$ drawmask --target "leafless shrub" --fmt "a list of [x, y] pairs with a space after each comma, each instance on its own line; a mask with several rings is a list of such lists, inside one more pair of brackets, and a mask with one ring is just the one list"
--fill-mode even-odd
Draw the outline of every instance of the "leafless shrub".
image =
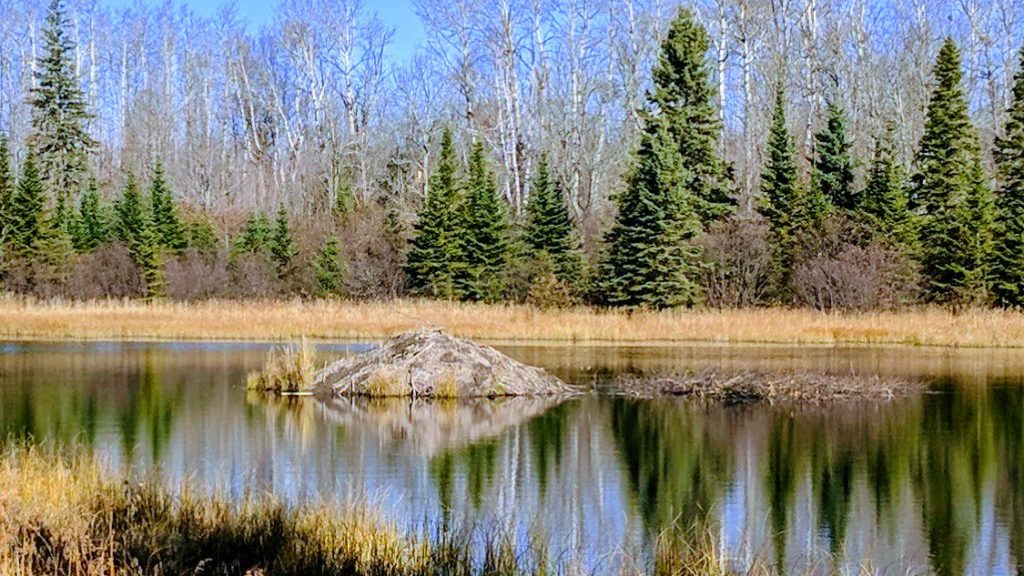
[[746, 218], [733, 218], [715, 225], [700, 240], [706, 265], [701, 278], [707, 303], [717, 308], [753, 306], [764, 302], [767, 297], [771, 282], [771, 255], [767, 241], [768, 228], [764, 221]]
[[864, 310], [884, 308], [891, 309], [910, 302], [913, 298], [914, 272], [908, 258], [900, 252], [875, 243], [863, 246], [847, 242], [834, 253], [821, 253], [805, 259], [796, 266], [792, 277], [793, 291], [799, 303], [821, 310]]
[[275, 296], [281, 293], [281, 283], [278, 279], [276, 268], [268, 256], [263, 254], [244, 254], [236, 256], [230, 266], [228, 295], [235, 298], [263, 298]]
[[233, 284], [226, 257], [221, 253], [206, 255], [190, 249], [184, 254], [170, 260], [167, 264], [165, 275], [167, 283], [167, 294], [170, 299], [188, 301], [227, 297], [231, 295]]
[[342, 249], [347, 261], [347, 274], [345, 285], [347, 293], [356, 298], [394, 298], [401, 295], [405, 282], [405, 243], [404, 228], [393, 213], [385, 206], [373, 202], [358, 207], [341, 226]]
[[67, 297], [82, 300], [139, 297], [145, 293], [145, 282], [127, 247], [119, 243], [103, 245], [94, 252], [78, 256], [72, 263], [68, 281], [64, 291]]

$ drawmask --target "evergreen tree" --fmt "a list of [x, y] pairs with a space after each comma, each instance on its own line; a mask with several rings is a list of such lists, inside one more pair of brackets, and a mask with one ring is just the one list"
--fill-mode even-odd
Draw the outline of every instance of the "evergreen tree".
[[146, 289], [146, 298], [151, 300], [165, 296], [166, 292], [166, 280], [164, 272], [164, 260], [158, 232], [150, 214], [144, 214], [142, 225], [136, 242], [130, 247], [133, 258], [142, 273]]
[[783, 295], [788, 289], [789, 279], [804, 230], [807, 207], [799, 186], [797, 168], [794, 158], [794, 146], [787, 127], [784, 90], [780, 82], [777, 88], [775, 105], [772, 117], [768, 145], [768, 162], [763, 171], [761, 185], [762, 202], [761, 211], [769, 223], [769, 235], [778, 290]]
[[271, 257], [277, 269], [278, 276], [284, 279], [292, 270], [292, 264], [297, 252], [291, 235], [288, 214], [283, 204], [279, 208], [270, 237], [269, 245]]
[[464, 208], [465, 212], [462, 254], [465, 262], [462, 291], [464, 296], [471, 299], [492, 301], [501, 298], [504, 292], [504, 276], [509, 254], [509, 226], [507, 212], [498, 194], [492, 173], [487, 165], [483, 144], [477, 141], [472, 148], [469, 163], [467, 189]]
[[981, 164], [978, 137], [969, 119], [967, 105], [961, 85], [962, 77], [960, 52], [951, 39], [947, 39], [940, 50], [934, 71], [934, 88], [928, 105], [925, 127], [916, 161], [918, 170], [913, 183], [913, 199], [923, 214], [920, 230], [922, 268], [926, 281], [927, 296], [932, 302], [959, 304], [976, 302], [985, 296], [987, 270], [991, 247], [991, 232], [994, 209], [992, 195], [987, 186]]
[[339, 240], [335, 235], [331, 235], [323, 245], [314, 266], [315, 277], [318, 290], [322, 296], [331, 296], [341, 294], [344, 280], [344, 269], [341, 261]]
[[812, 192], [827, 200], [832, 207], [851, 212], [857, 204], [854, 186], [853, 163], [851, 157], [851, 145], [847, 133], [847, 119], [843, 108], [835, 102], [829, 102], [827, 109], [827, 120], [825, 128], [814, 136], [815, 148], [815, 158], [812, 174]]
[[343, 177], [339, 179], [335, 194], [335, 199], [332, 207], [332, 211], [335, 216], [342, 219], [347, 218], [352, 211], [355, 204], [355, 199], [347, 178]]
[[996, 196], [997, 210], [992, 277], [992, 290], [998, 305], [1019, 307], [1024, 305], [1024, 49], [1021, 49], [1020, 66], [1015, 76], [1012, 91], [1012, 101], [1007, 114], [1007, 119], [1002, 136], [996, 140], [995, 155], [999, 187]]
[[457, 164], [451, 131], [447, 127], [442, 135], [440, 155], [437, 166], [430, 179], [425, 203], [417, 218], [406, 265], [410, 289], [414, 294], [427, 295], [448, 299], [458, 299], [462, 296], [459, 281], [465, 268], [462, 251], [462, 241], [465, 231], [461, 202], [462, 193], [456, 178]]
[[109, 227], [106, 215], [103, 210], [100, 201], [97, 183], [94, 178], [90, 178], [88, 186], [80, 201], [78, 214], [74, 231], [74, 247], [80, 252], [90, 252], [109, 240]]
[[709, 44], [707, 32], [696, 20], [690, 10], [680, 8], [662, 44], [659, 58], [652, 71], [654, 87], [648, 98], [652, 107], [645, 115], [645, 128], [651, 141], [658, 139], [657, 131], [667, 128], [678, 149], [682, 163], [692, 174], [688, 186], [693, 204], [702, 223], [706, 224], [721, 218], [732, 211], [734, 203], [731, 199], [731, 169], [721, 156], [718, 149], [722, 127], [714, 105], [715, 95], [706, 61]]
[[135, 176], [129, 173], [126, 179], [121, 197], [116, 200], [114, 206], [115, 219], [114, 228], [116, 238], [126, 245], [129, 249], [134, 251], [136, 246], [143, 242], [143, 232], [149, 218], [148, 212], [144, 206], [142, 197]]
[[29, 153], [22, 165], [19, 180], [12, 196], [8, 210], [6, 230], [7, 234], [6, 255], [32, 256], [45, 230], [45, 197], [44, 186], [36, 162], [34, 154]]
[[96, 144], [87, 132], [86, 123], [90, 116], [86, 109], [86, 102], [75, 75], [73, 56], [75, 47], [67, 33], [68, 23], [61, 0], [51, 0], [43, 34], [44, 51], [36, 66], [36, 81], [29, 102], [32, 107], [32, 132], [28, 144], [37, 154], [41, 173], [45, 175], [45, 187], [59, 200], [63, 199], [66, 205], [69, 196], [81, 187], [89, 155]]
[[165, 179], [162, 164], [158, 161], [154, 168], [150, 188], [150, 206], [154, 226], [158, 241], [161, 246], [173, 253], [182, 253], [187, 247], [187, 239], [171, 192]]
[[699, 264], [699, 251], [691, 241], [700, 231], [700, 222], [689, 187], [693, 175], [689, 173], [668, 129], [664, 127], [654, 132], [645, 130], [624, 190], [615, 199], [618, 210], [615, 223], [606, 236], [606, 251], [600, 265], [599, 300], [608, 305], [662, 309], [682, 305], [693, 305], [701, 300], [701, 290], [695, 279]]
[[218, 245], [218, 240], [216, 232], [213, 225], [208, 216], [204, 214], [199, 214], [193, 218], [187, 227], [188, 235], [188, 245], [201, 254], [210, 255], [216, 253]]
[[271, 242], [272, 226], [266, 214], [261, 211], [252, 211], [249, 216], [241, 231], [236, 238], [233, 249], [233, 255], [242, 254], [254, 254], [268, 250]]
[[868, 223], [875, 237], [890, 245], [915, 254], [916, 238], [913, 213], [909, 210], [905, 171], [896, 156], [893, 141], [894, 128], [890, 123], [884, 136], [876, 140], [874, 154], [867, 182], [858, 199], [857, 210]]
[[581, 279], [582, 261], [579, 243], [568, 208], [565, 202], [563, 192], [555, 180], [551, 178], [546, 158], [540, 158], [526, 208], [527, 217], [523, 235], [528, 256], [538, 258], [545, 253], [552, 262], [554, 273], [558, 280], [571, 285], [575, 284]]
[[15, 179], [10, 165], [8, 145], [6, 137], [0, 133], [0, 250], [5, 245], [8, 232], [8, 220], [10, 217], [11, 203], [14, 195], [15, 187]]

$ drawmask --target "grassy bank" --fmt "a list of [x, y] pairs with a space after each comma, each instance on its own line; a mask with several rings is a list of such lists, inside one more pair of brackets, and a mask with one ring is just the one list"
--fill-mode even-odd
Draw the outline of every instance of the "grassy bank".
[[661, 312], [604, 312], [583, 308], [545, 311], [525, 306], [444, 303], [408, 300], [395, 302], [293, 301], [224, 301], [193, 303], [87, 302], [40, 302], [9, 297], [0, 298], [0, 339], [198, 339], [293, 340], [304, 336], [321, 339], [377, 339], [417, 327], [431, 326], [444, 328], [458, 336], [484, 340], [613, 343], [677, 343], [688, 342], [826, 344], [902, 344], [932, 346], [987, 347], [1024, 347], [1024, 313], [980, 309], [959, 314], [940, 309], [836, 315], [806, 310], [770, 309], [730, 310], [681, 310]]

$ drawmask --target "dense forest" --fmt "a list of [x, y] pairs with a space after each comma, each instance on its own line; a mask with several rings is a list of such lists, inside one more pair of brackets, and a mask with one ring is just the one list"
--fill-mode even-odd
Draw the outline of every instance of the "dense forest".
[[206, 19], [173, 2], [113, 11], [91, 1], [0, 0], [0, 277], [7, 291], [44, 297], [244, 298], [281, 296], [379, 298], [407, 295], [457, 300], [627, 307], [802, 305], [823, 309], [891, 308], [914, 304], [1017, 306], [1024, 302], [1024, 10], [1020, 1], [704, 0], [679, 4], [657, 0], [416, 0], [428, 41], [403, 61], [391, 55], [393, 32], [359, 1], [281, 0], [271, 23], [249, 31], [229, 7]]

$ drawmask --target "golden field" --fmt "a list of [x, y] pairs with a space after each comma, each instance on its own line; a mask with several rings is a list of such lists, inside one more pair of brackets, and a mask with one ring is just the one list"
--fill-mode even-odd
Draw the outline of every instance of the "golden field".
[[777, 308], [736, 310], [602, 311], [582, 307], [564, 310], [542, 310], [527, 306], [453, 303], [417, 300], [401, 300], [389, 302], [311, 301], [212, 301], [192, 303], [117, 301], [87, 302], [43, 302], [6, 296], [0, 299], [0, 339], [105, 339], [292, 340], [300, 338], [349, 340], [383, 338], [402, 331], [422, 327], [439, 327], [459, 336], [483, 340], [513, 342], [666, 344], [671, 343], [889, 344], [955, 347], [1024, 347], [1024, 312], [979, 309], [958, 313], [932, 307], [892, 312], [829, 314], [810, 310]]

